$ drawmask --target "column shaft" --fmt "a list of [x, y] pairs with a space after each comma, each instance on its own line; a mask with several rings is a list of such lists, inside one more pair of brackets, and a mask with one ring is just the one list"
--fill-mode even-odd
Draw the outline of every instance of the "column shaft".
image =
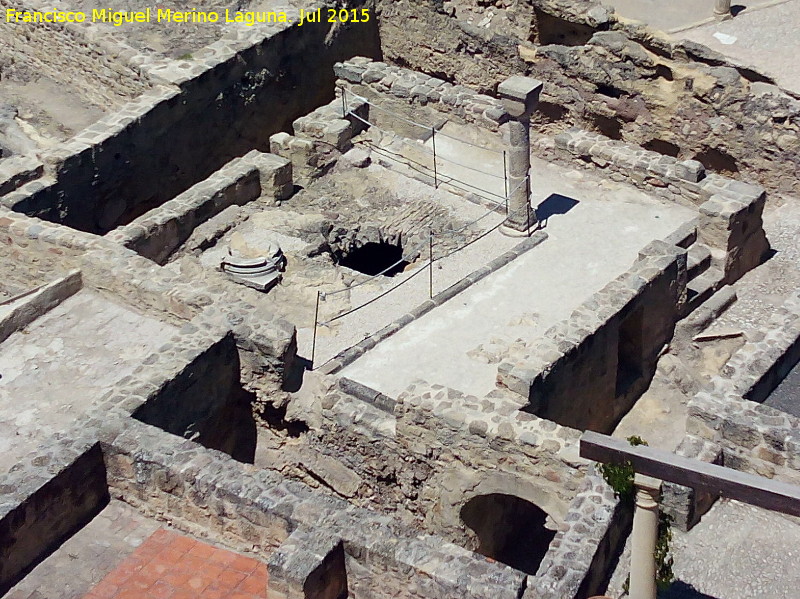
[[509, 212], [506, 224], [511, 228], [521, 231], [527, 230], [528, 226], [535, 223], [535, 218], [530, 207], [530, 183], [528, 177], [530, 169], [530, 141], [529, 132], [530, 122], [527, 115], [503, 124], [503, 135], [507, 148], [507, 168], [509, 199], [508, 206]]
[[730, 12], [731, 6], [731, 0], [716, 0], [715, 4], [714, 13], [716, 17], [724, 20], [732, 17]]
[[660, 492], [660, 481], [637, 474], [635, 478], [636, 494], [636, 502], [633, 522], [630, 582], [630, 599], [657, 599], [655, 551], [658, 532], [658, 517], [659, 513], [658, 500]]

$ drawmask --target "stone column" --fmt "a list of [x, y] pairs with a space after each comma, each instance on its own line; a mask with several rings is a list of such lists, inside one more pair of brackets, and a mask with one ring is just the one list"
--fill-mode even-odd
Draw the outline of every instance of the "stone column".
[[526, 180], [530, 170], [530, 116], [537, 107], [543, 84], [538, 80], [521, 76], [512, 76], [499, 85], [498, 93], [512, 119], [500, 126], [507, 153], [509, 214], [504, 227], [513, 231], [526, 233], [536, 224], [536, 218], [530, 204], [530, 179]]
[[733, 18], [730, 11], [731, 7], [731, 0], [716, 0], [715, 4], [714, 13], [715, 17], [719, 20], [727, 20]]
[[636, 492], [635, 508], [633, 521], [630, 584], [630, 599], [656, 599], [656, 566], [654, 553], [658, 534], [659, 500], [661, 481], [648, 476], [636, 474], [634, 481]]

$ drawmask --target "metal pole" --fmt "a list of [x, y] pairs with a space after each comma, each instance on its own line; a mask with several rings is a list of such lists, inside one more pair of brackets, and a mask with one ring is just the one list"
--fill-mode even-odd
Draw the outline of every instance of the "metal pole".
[[346, 88], [342, 86], [342, 98], [343, 110], [343, 114], [342, 118], [346, 120], [348, 114], [346, 98]]
[[316, 300], [314, 321], [314, 325], [312, 341], [311, 364], [312, 371], [314, 367], [315, 352], [317, 329], [318, 319], [320, 299], [320, 292], [318, 289]]
[[433, 235], [432, 230], [429, 230], [429, 298], [433, 298], [433, 255], [432, 251], [433, 245]]
[[531, 235], [531, 229], [530, 218], [531, 214], [530, 195], [530, 174], [526, 178], [526, 184], [525, 182], [527, 199], [526, 202], [526, 209], [527, 231], [527, 236], [530, 237]]
[[507, 165], [507, 154], [505, 150], [503, 152], [503, 159], [504, 181], [504, 188], [505, 192], [506, 204], [507, 205], [509, 189], [508, 191]]
[[530, 202], [529, 200], [526, 204], [526, 225], [527, 235], [529, 238], [531, 234], [530, 229]]
[[432, 135], [431, 139], [432, 141], [433, 159], [434, 183], [435, 188], [438, 188], [438, 178], [436, 160], [436, 156], [435, 133], [435, 128], [431, 127]]

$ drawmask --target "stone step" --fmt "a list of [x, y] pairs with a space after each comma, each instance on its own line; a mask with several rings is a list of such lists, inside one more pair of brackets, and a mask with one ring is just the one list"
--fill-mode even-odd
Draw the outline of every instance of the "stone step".
[[687, 301], [690, 312], [699, 306], [712, 296], [717, 289], [721, 286], [724, 275], [722, 271], [715, 267], [711, 267], [703, 273], [688, 283], [687, 288]]
[[665, 239], [665, 241], [682, 248], [687, 249], [697, 241], [697, 221], [696, 219], [683, 225]]
[[688, 249], [687, 266], [687, 274], [690, 281], [696, 278], [710, 267], [712, 257], [711, 252], [706, 246], [695, 243]]

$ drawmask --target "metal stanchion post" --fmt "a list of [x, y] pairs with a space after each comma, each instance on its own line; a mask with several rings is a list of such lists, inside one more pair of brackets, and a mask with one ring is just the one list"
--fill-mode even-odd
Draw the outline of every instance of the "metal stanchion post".
[[505, 150], [503, 152], [503, 159], [504, 181], [504, 187], [506, 202], [506, 207], [507, 205], [509, 191], [508, 188], [507, 165], [507, 154]]
[[433, 126], [431, 129], [432, 134], [431, 141], [432, 139], [433, 161], [434, 183], [435, 188], [438, 188], [438, 178], [436, 160], [436, 154], [435, 133], [435, 129]]
[[432, 230], [429, 230], [429, 298], [433, 298], [433, 255], [432, 251], [433, 245], [433, 235]]
[[314, 324], [312, 341], [311, 364], [312, 371], [314, 367], [315, 351], [317, 330], [320, 299], [321, 294], [318, 289], [317, 293], [315, 309]]
[[348, 111], [347, 109], [346, 92], [346, 88], [342, 86], [342, 98], [343, 110], [343, 114], [342, 119], [347, 118]]
[[531, 234], [530, 229], [530, 205], [529, 201], [526, 205], [526, 225], [527, 235], [529, 238]]

